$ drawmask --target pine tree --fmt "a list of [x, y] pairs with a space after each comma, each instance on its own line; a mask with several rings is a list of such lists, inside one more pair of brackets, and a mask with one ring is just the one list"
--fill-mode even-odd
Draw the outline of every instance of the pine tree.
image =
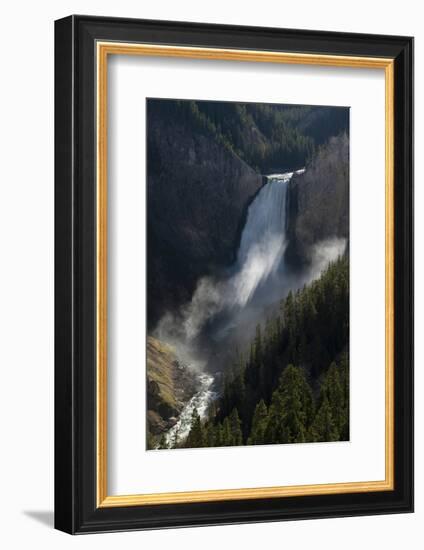
[[223, 428], [221, 423], [218, 423], [215, 428], [215, 437], [214, 446], [216, 447], [220, 447], [224, 446]]
[[233, 445], [233, 441], [232, 437], [230, 421], [228, 415], [224, 420], [222, 426], [222, 446], [229, 446]]
[[268, 422], [268, 413], [267, 408], [262, 398], [256, 407], [253, 418], [251, 431], [248, 440], [248, 445], [259, 445], [265, 443], [265, 434]]
[[[349, 402], [348, 363], [347, 354], [343, 354], [339, 367], [335, 362], [332, 362], [321, 382], [319, 401], [319, 410], [326, 400], [327, 404], [324, 406], [322, 414], [327, 414], [327, 405], [331, 415], [331, 421], [338, 435], [338, 439], [345, 440], [349, 439]], [[323, 419], [321, 417], [321, 432]], [[317, 431], [316, 425], [314, 430]]]
[[285, 417], [285, 410], [284, 401], [281, 394], [277, 389], [273, 393], [271, 403], [269, 409], [269, 413], [267, 426], [266, 426], [264, 439], [266, 444], [283, 443], [290, 443], [290, 433], [284, 421]]
[[307, 434], [309, 426], [313, 419], [314, 407], [312, 392], [306, 380], [302, 369], [288, 364], [281, 377], [279, 387], [273, 394], [269, 414], [269, 420], [265, 437], [267, 443], [294, 443], [307, 441]]
[[331, 412], [331, 408], [326, 396], [320, 406], [310, 430], [312, 439], [313, 441], [320, 442], [339, 441], [339, 433]]
[[340, 432], [343, 426], [345, 420], [344, 418], [345, 398], [339, 374], [338, 368], [335, 362], [332, 362], [328, 370], [321, 386], [320, 397], [320, 402], [327, 400], [330, 408], [331, 414], [338, 432]]
[[216, 444], [216, 427], [214, 426], [212, 421], [209, 421], [206, 427], [205, 432], [206, 430], [205, 439], [205, 446], [208, 447], [214, 447]]
[[204, 429], [199, 415], [196, 408], [194, 407], [192, 415], [191, 427], [185, 443], [185, 447], [190, 448], [197, 448], [205, 446], [205, 438]]
[[232, 446], [239, 446], [243, 444], [243, 441], [241, 427], [241, 422], [238, 413], [237, 408], [234, 408], [231, 413], [229, 419], [231, 432]]
[[347, 353], [344, 353], [341, 358], [339, 370], [340, 370], [340, 379], [343, 393], [344, 401], [343, 416], [343, 420], [340, 427], [340, 439], [344, 441], [349, 440], [350, 431], [349, 422], [350, 405], [349, 394], [349, 358]]

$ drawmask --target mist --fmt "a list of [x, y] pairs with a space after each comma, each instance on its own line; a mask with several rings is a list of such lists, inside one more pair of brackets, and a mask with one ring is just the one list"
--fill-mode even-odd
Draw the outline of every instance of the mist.
[[295, 269], [284, 261], [287, 244], [287, 205], [288, 185], [294, 173], [272, 174], [249, 207], [234, 265], [219, 276], [200, 278], [191, 300], [176, 312], [167, 312], [159, 322], [153, 335], [174, 347], [180, 360], [200, 371], [218, 372], [226, 370], [236, 349], [243, 350], [252, 338], [257, 324], [279, 313], [281, 299], [285, 298], [289, 291], [295, 291], [319, 277], [323, 270], [345, 252], [347, 240], [336, 238], [321, 241], [311, 247], [307, 256], [307, 264], [301, 269]]
[[218, 372], [226, 369], [235, 349], [243, 350], [253, 336], [257, 324], [278, 313], [281, 300], [286, 297], [289, 291], [295, 291], [317, 278], [327, 266], [345, 252], [346, 239], [334, 238], [318, 242], [309, 249], [307, 266], [300, 269], [294, 269], [284, 261], [287, 244], [287, 204], [288, 184], [294, 173], [268, 175], [268, 181], [249, 207], [234, 265], [219, 276], [204, 277], [199, 280], [191, 300], [177, 311], [166, 313], [159, 322], [153, 335], [173, 346], [180, 360], [200, 371]]
[[244, 263], [222, 278], [206, 277], [199, 280], [191, 301], [176, 312], [168, 312], [159, 322], [153, 335], [174, 347], [181, 361], [200, 371], [224, 371], [227, 367], [234, 349], [242, 350], [254, 335], [256, 324], [262, 322], [278, 313], [280, 302], [291, 291], [295, 291], [317, 279], [327, 266], [345, 253], [347, 239], [333, 238], [316, 243], [310, 248], [310, 263], [301, 270], [292, 271], [284, 262], [285, 242], [279, 243], [274, 239], [269, 239], [266, 247], [256, 246], [246, 255]]

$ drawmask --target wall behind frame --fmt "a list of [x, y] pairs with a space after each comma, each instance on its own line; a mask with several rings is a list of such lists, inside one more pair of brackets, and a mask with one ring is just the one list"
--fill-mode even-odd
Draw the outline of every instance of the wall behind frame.
[[[112, 549], [120, 545], [125, 548], [154, 546], [158, 550], [172, 548], [231, 548], [242, 544], [246, 550], [273, 543], [289, 548], [352, 549], [380, 546], [387, 550], [403, 547], [413, 550], [420, 548], [424, 515], [424, 474], [418, 466], [416, 472], [416, 514], [372, 517], [179, 530], [72, 537], [53, 530], [53, 168], [53, 20], [74, 13], [131, 17], [360, 32], [414, 35], [416, 64], [416, 152], [424, 149], [424, 114], [421, 99], [424, 94], [424, 31], [421, 24], [422, 16], [419, 3], [411, 0], [400, 3], [388, 0], [383, 4], [360, 0], [350, 6], [329, 0], [278, 3], [272, 0], [256, 2], [216, 0], [212, 3], [164, 0], [160, 2], [136, 3], [129, 0], [54, 1], [48, 0], [35, 3], [17, 0], [3, 8], [4, 24], [0, 38], [2, 45], [2, 79], [0, 108], [2, 157], [0, 165], [0, 247], [2, 266], [0, 273], [0, 363], [1, 367], [0, 400], [3, 451], [0, 455], [1, 521], [0, 541], [7, 548], [19, 548], [32, 543], [45, 549], [68, 548]], [[424, 387], [424, 372], [418, 367], [424, 363], [424, 290], [416, 284], [416, 389]], [[424, 281], [424, 216], [416, 216], [416, 281]], [[424, 402], [416, 399], [416, 465], [424, 464]], [[424, 181], [424, 166], [421, 156], [417, 155], [416, 182]], [[417, 212], [424, 201], [424, 189], [417, 182], [416, 191]]]

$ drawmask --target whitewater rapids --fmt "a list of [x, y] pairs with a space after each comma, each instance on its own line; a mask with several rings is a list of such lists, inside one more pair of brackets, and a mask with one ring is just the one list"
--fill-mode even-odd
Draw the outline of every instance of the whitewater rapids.
[[212, 375], [205, 373], [198, 374], [198, 379], [200, 386], [200, 390], [191, 398], [182, 411], [176, 424], [166, 433], [165, 438], [167, 445], [172, 445], [175, 441], [176, 433], [179, 443], [185, 440], [190, 432], [192, 416], [194, 409], [196, 409], [201, 419], [204, 419], [211, 403], [217, 398], [217, 394], [212, 389], [214, 379]]

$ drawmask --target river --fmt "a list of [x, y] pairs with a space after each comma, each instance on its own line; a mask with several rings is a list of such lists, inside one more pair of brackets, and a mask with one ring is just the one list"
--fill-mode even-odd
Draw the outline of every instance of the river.
[[176, 434], [179, 442], [184, 441], [187, 437], [190, 430], [193, 411], [196, 409], [201, 418], [204, 419], [210, 405], [218, 396], [216, 392], [212, 389], [214, 380], [212, 375], [205, 373], [199, 373], [198, 378], [200, 388], [185, 406], [179, 417], [177, 422], [165, 435], [167, 445], [171, 445], [174, 443]]

